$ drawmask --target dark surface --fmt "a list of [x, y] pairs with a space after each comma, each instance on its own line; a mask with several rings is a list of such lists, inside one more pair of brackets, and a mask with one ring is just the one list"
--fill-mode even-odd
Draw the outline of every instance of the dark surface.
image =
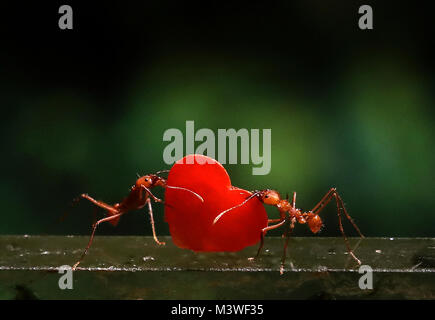
[[256, 253], [256, 246], [235, 253], [196, 253], [175, 247], [169, 237], [164, 239], [168, 245], [159, 248], [151, 238], [126, 236], [120, 237], [96, 237], [90, 252], [77, 271], [73, 273], [73, 290], [59, 290], [58, 281], [62, 275], [57, 272], [60, 265], [73, 265], [80, 255], [89, 237], [75, 236], [0, 236], [0, 299], [183, 299], [435, 299], [435, 239], [381, 238], [351, 239], [352, 247], [358, 246], [355, 252], [364, 265], [369, 265], [373, 270], [373, 290], [361, 290], [358, 285], [359, 277], [358, 268], [349, 257], [342, 238], [291, 238], [285, 273], [280, 275], [279, 270], [282, 251], [282, 239], [267, 237], [265, 245], [265, 250], [261, 257], [254, 262], [247, 259]]

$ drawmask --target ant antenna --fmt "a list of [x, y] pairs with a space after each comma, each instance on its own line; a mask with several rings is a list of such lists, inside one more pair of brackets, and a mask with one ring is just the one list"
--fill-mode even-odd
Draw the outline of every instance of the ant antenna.
[[204, 200], [200, 195], [193, 191], [186, 188], [174, 186], [166, 186], [166, 188], [169, 188], [182, 190], [187, 191], [191, 193], [197, 197], [203, 202], [204, 202]]
[[137, 178], [140, 178], [142, 176], [138, 173], [136, 173]]
[[256, 191], [253, 193], [246, 199], [241, 203], [237, 205], [223, 211], [214, 219], [213, 224], [214, 224], [226, 213], [230, 211], [243, 205], [250, 200], [259, 194], [260, 194], [260, 191]]

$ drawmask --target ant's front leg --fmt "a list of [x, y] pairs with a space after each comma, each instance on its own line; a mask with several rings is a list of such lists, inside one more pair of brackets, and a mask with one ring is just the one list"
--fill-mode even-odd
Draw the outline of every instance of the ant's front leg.
[[148, 209], [150, 217], [150, 222], [152, 227], [153, 237], [155, 241], [158, 245], [165, 245], [165, 242], [162, 242], [158, 240], [155, 229], [153, 214], [151, 202], [150, 198], [147, 198], [146, 202], [148, 206]]
[[147, 192], [150, 197], [152, 197], [155, 202], [160, 202], [161, 204], [162, 200], [154, 196], [152, 192], [151, 192], [149, 188], [148, 188], [143, 185], [141, 185], [141, 189], [142, 188]]
[[275, 229], [283, 225], [286, 221], [285, 219], [280, 222], [274, 225], [266, 227], [261, 230], [260, 241], [261, 239], [260, 245], [258, 249], [257, 253], [255, 257], [247, 258], [251, 261], [255, 259], [259, 256], [264, 245], [264, 237], [267, 232], [267, 231]]

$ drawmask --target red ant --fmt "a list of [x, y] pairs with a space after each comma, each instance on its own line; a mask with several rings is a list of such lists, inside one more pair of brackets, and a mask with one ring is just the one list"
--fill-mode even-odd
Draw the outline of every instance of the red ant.
[[220, 213], [215, 219], [213, 225], [226, 213], [234, 209], [243, 205], [248, 201], [254, 198], [258, 199], [265, 204], [275, 206], [279, 211], [280, 215], [280, 219], [269, 219], [267, 223], [277, 223], [266, 227], [261, 230], [261, 242], [255, 258], [259, 256], [264, 244], [264, 237], [267, 231], [280, 227], [289, 221], [290, 225], [289, 229], [282, 235], [286, 237], [280, 271], [282, 275], [285, 261], [289, 237], [293, 230], [296, 223], [307, 224], [310, 229], [313, 233], [318, 233], [321, 229], [323, 224], [319, 214], [328, 203], [335, 197], [339, 222], [339, 227], [347, 247], [348, 252], [357, 263], [361, 266], [361, 261], [357, 258], [351, 249], [343, 228], [341, 216], [341, 210], [362, 238], [364, 237], [348, 213], [344, 206], [343, 200], [337, 192], [335, 188], [331, 188], [313, 209], [307, 212], [303, 212], [295, 207], [296, 199], [296, 192], [293, 193], [293, 199], [291, 204], [288, 200], [288, 194], [286, 199], [281, 199], [280, 195], [277, 191], [268, 189], [255, 191], [245, 200], [241, 203]]
[[159, 241], [156, 235], [151, 201], [151, 197], [156, 202], [162, 202], [162, 200], [154, 196], [150, 190], [152, 188], [159, 186], [165, 188], [170, 188], [182, 190], [190, 192], [199, 198], [202, 202], [204, 201], [202, 197], [196, 193], [188, 189], [174, 186], [168, 186], [165, 179], [158, 175], [162, 172], [168, 172], [168, 170], [164, 170], [156, 173], [143, 176], [138, 175], [138, 178], [135, 183], [130, 189], [130, 194], [120, 202], [113, 205], [106, 204], [105, 202], [95, 200], [87, 194], [81, 194], [77, 201], [81, 198], [89, 200], [97, 206], [103, 208], [106, 212], [107, 217], [99, 220], [92, 225], [92, 231], [89, 242], [81, 257], [74, 265], [72, 269], [75, 270], [78, 265], [79, 265], [86, 255], [92, 243], [97, 226], [104, 222], [109, 222], [113, 225], [116, 226], [121, 216], [129, 211], [141, 209], [147, 204], [152, 228], [153, 238], [158, 245], [165, 245], [165, 242]]

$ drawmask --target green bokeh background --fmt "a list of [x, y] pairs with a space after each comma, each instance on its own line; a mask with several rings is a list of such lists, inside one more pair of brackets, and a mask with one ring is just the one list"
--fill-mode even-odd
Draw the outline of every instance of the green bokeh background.
[[[375, 30], [362, 31], [357, 28], [359, 2], [301, 1], [297, 3], [280, 2], [239, 7], [224, 4], [201, 8], [197, 5], [151, 2], [144, 4], [74, 4], [74, 31], [57, 30], [57, 6], [52, 4], [34, 8], [38, 14], [26, 17], [34, 22], [33, 28], [14, 27], [6, 38], [0, 55], [3, 119], [1, 133], [3, 173], [0, 183], [1, 211], [0, 234], [89, 234], [93, 207], [84, 201], [75, 207], [69, 205], [74, 197], [83, 192], [110, 203], [122, 200], [135, 180], [136, 173], [148, 173], [171, 168], [163, 162], [162, 153], [167, 144], [162, 138], [165, 130], [176, 127], [185, 132], [185, 120], [194, 120], [196, 129], [209, 128], [216, 132], [218, 128], [270, 128], [272, 132], [272, 171], [266, 176], [252, 176], [252, 165], [225, 165], [234, 185], [247, 189], [274, 188], [284, 194], [298, 191], [298, 207], [310, 210], [330, 187], [336, 187], [363, 233], [368, 236], [435, 236], [434, 198], [435, 182], [434, 78], [430, 35], [425, 23], [429, 21], [424, 9], [374, 4]], [[100, 227], [99, 234], [152, 234], [145, 210], [125, 215], [116, 229], [109, 225]], [[321, 235], [339, 236], [335, 207], [331, 204], [323, 213], [326, 225]], [[170, 232], [163, 218], [163, 207], [154, 205], [157, 232], [166, 236]], [[295, 230], [296, 235], [309, 235], [306, 225]], [[267, 208], [272, 218], [277, 216], [276, 209]], [[58, 221], [65, 213], [69, 214], [62, 223]], [[346, 225], [350, 235], [356, 234]]]

